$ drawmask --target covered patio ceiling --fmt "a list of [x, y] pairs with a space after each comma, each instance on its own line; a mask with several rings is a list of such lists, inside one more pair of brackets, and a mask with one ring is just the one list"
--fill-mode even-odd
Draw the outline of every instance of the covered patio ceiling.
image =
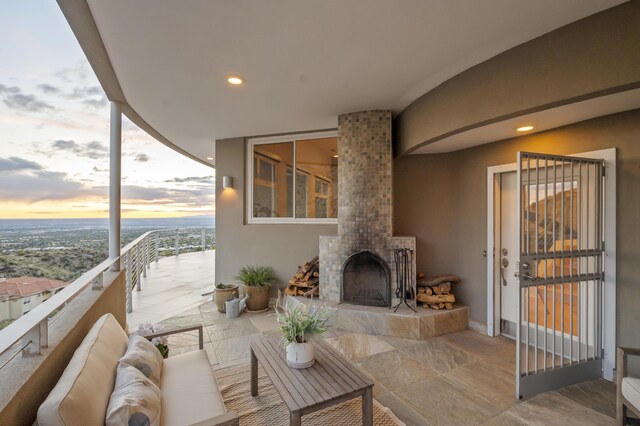
[[[336, 128], [337, 114], [364, 109], [390, 109], [398, 113], [421, 95], [461, 72], [502, 52], [562, 26], [624, 2], [620, 0], [541, 0], [533, 2], [522, 0], [449, 1], [423, 0], [367, 0], [279, 1], [241, 0], [230, 2], [199, 0], [184, 2], [165, 0], [109, 1], [87, 0], [57, 0], [110, 99], [122, 102], [125, 114], [157, 139], [200, 161], [213, 165], [215, 139]], [[231, 87], [224, 78], [230, 74], [243, 76], [247, 81], [242, 87]]]

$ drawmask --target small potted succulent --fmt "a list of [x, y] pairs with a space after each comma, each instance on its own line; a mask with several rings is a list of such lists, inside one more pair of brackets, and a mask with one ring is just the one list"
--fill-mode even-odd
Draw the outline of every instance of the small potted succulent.
[[241, 268], [236, 277], [243, 285], [244, 294], [249, 297], [246, 302], [246, 306], [249, 311], [263, 311], [268, 309], [271, 291], [271, 287], [276, 281], [276, 277], [272, 268], [267, 266], [245, 266]]
[[307, 339], [312, 335], [321, 335], [329, 326], [329, 322], [331, 318], [331, 311], [325, 306], [320, 306], [308, 307], [302, 303], [294, 307], [287, 306], [283, 312], [277, 312], [277, 320], [280, 325], [280, 329], [282, 333], [282, 339], [285, 346], [287, 363], [290, 367], [298, 369], [308, 368], [315, 363], [315, 357], [314, 346]]
[[230, 284], [226, 285], [221, 283], [215, 286], [214, 297], [218, 311], [225, 314], [226, 309], [225, 307], [226, 301], [234, 298], [235, 297], [239, 297], [238, 286], [237, 284]]

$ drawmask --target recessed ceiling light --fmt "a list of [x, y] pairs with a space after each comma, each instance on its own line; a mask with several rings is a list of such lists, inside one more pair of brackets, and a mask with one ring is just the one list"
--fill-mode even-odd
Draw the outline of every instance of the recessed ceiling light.
[[227, 82], [231, 84], [232, 85], [236, 85], [236, 86], [244, 84], [245, 80], [244, 78], [236, 75], [231, 75], [226, 77]]
[[213, 158], [215, 157], [207, 157], [206, 159], [210, 161], [215, 159]]
[[534, 126], [530, 125], [525, 125], [527, 126], [522, 126], [517, 128], [516, 130], [519, 132], [524, 132], [528, 131], [533, 130]]
[[334, 154], [336, 155], [333, 155], [333, 158], [338, 158], [338, 154]]

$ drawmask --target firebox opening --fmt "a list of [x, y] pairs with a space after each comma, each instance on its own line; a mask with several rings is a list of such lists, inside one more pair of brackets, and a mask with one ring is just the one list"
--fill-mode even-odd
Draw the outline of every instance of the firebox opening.
[[383, 259], [374, 253], [366, 250], [352, 254], [346, 259], [342, 267], [341, 301], [354, 304], [376, 306], [390, 307], [391, 302], [390, 271], [389, 267]]

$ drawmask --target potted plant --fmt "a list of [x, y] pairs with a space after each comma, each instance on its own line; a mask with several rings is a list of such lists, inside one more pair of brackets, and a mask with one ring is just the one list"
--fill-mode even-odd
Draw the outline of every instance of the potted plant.
[[[143, 323], [138, 326], [137, 334], [143, 336], [151, 334], [158, 333], [165, 330], [162, 324]], [[154, 344], [164, 359], [167, 359], [169, 355], [168, 339], [167, 336], [162, 336], [160, 337], [156, 337], [151, 340], [151, 343]]]
[[328, 328], [330, 317], [330, 310], [325, 306], [308, 308], [306, 305], [300, 304], [294, 307], [287, 306], [283, 313], [277, 312], [277, 318], [283, 336], [282, 338], [285, 345], [287, 363], [290, 367], [298, 369], [308, 368], [314, 364], [315, 360], [314, 346], [306, 340], [309, 336], [322, 334]]
[[231, 284], [227, 285], [220, 283], [215, 288], [214, 298], [219, 312], [225, 313], [225, 305], [226, 301], [235, 297], [239, 296], [238, 288], [238, 284]]
[[262, 311], [268, 309], [271, 291], [271, 287], [276, 281], [275, 273], [271, 267], [265, 266], [243, 266], [235, 278], [242, 282], [244, 294], [249, 296], [246, 302], [247, 309], [250, 311]]

